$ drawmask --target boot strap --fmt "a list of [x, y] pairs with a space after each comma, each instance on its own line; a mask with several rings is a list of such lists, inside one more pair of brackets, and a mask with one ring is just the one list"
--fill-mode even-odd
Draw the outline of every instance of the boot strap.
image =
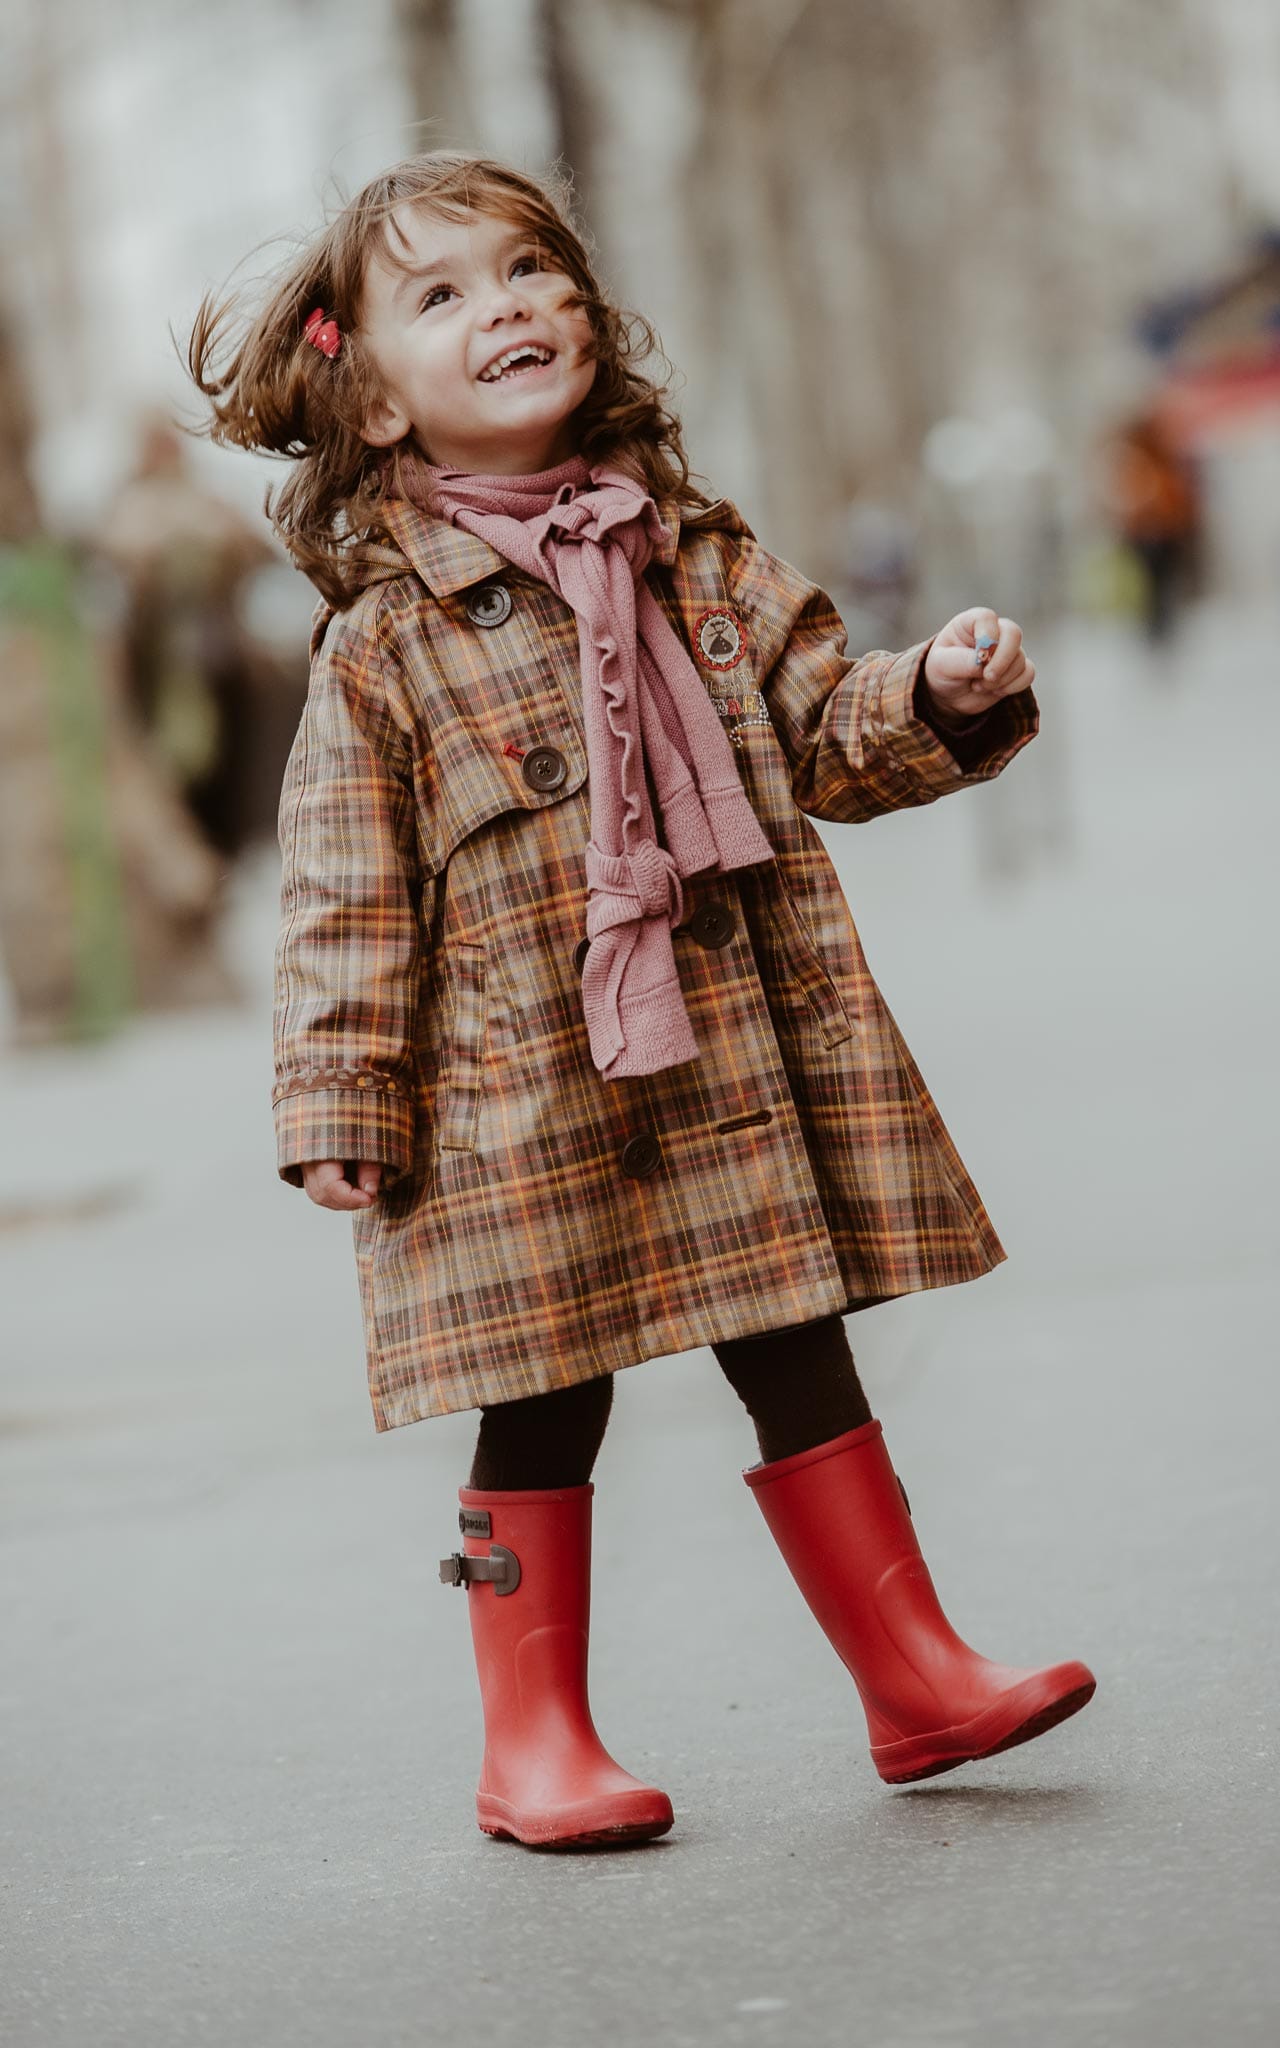
[[513, 1552], [498, 1544], [493, 1544], [487, 1556], [474, 1557], [455, 1552], [439, 1562], [439, 1576], [441, 1583], [457, 1587], [476, 1582], [493, 1582], [498, 1597], [512, 1593], [520, 1583], [521, 1573], [518, 1559]]

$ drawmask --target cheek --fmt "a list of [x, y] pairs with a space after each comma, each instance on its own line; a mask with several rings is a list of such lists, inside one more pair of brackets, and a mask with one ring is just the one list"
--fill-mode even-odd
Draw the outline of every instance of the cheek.
[[572, 332], [578, 355], [573, 374], [575, 383], [581, 386], [581, 396], [585, 397], [592, 387], [600, 367], [594, 353], [594, 337], [590, 323], [584, 314], [574, 318]]
[[590, 348], [593, 339], [590, 319], [584, 308], [565, 305], [562, 301], [555, 309], [562, 332], [575, 348], [581, 352]]
[[374, 336], [367, 334], [363, 337], [365, 357], [384, 395], [394, 401], [399, 400], [404, 394], [406, 384], [404, 352], [397, 344], [395, 337], [382, 334]]

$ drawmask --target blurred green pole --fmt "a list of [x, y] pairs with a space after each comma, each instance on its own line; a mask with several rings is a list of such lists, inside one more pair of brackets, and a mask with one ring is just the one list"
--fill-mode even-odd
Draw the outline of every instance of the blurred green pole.
[[63, 845], [68, 871], [73, 937], [74, 989], [68, 1030], [75, 1039], [100, 1038], [110, 1033], [135, 1006], [136, 995], [126, 914], [123, 879], [108, 798], [107, 720], [96, 674], [93, 642], [80, 616], [73, 563], [55, 541], [41, 539], [0, 552], [0, 622], [8, 616], [36, 630], [43, 648], [50, 744], [61, 794]]

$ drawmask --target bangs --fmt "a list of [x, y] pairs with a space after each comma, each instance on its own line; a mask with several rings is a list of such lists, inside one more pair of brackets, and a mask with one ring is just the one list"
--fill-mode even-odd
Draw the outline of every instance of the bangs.
[[480, 189], [451, 189], [389, 193], [383, 203], [369, 211], [363, 239], [367, 256], [375, 254], [393, 270], [407, 274], [419, 267], [420, 255], [412, 246], [401, 222], [407, 212], [450, 225], [465, 225], [468, 220], [483, 218], [510, 223], [514, 236], [527, 240], [541, 257], [549, 258], [584, 292], [594, 298], [600, 295], [584, 250], [575, 234], [547, 204], [486, 179], [473, 181]]

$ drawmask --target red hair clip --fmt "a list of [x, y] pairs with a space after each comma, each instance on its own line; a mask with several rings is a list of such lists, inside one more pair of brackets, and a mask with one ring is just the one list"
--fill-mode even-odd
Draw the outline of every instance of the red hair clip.
[[335, 319], [327, 318], [322, 307], [316, 307], [304, 322], [303, 336], [323, 354], [331, 360], [338, 355], [341, 344], [341, 335]]

